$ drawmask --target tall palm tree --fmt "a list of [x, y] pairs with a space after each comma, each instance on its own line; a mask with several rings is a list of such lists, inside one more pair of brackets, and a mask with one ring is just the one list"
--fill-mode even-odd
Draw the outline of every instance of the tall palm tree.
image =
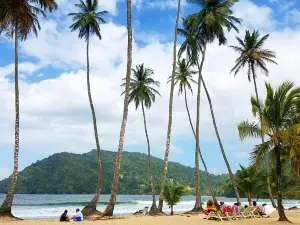
[[[256, 82], [257, 68], [264, 72], [265, 75], [268, 76], [269, 72], [266, 66], [267, 61], [268, 63], [278, 64], [272, 59], [276, 58], [275, 52], [267, 49], [264, 49], [264, 45], [268, 38], [269, 34], [260, 37], [259, 32], [255, 30], [251, 33], [247, 30], [243, 41], [240, 37], [236, 37], [236, 38], [240, 46], [229, 46], [239, 53], [239, 57], [237, 58], [236, 63], [231, 72], [234, 72], [234, 75], [237, 75], [240, 70], [246, 66], [247, 66], [247, 73], [248, 79], [251, 83], [251, 77], [252, 77], [255, 89], [256, 99], [257, 103], [259, 100], [259, 96]], [[270, 180], [267, 176], [268, 190], [269, 197], [272, 203], [273, 207], [276, 207], [276, 205], [271, 192]], [[267, 173], [269, 173], [269, 166], [268, 157], [266, 157], [266, 165]], [[262, 143], [264, 143], [264, 137], [262, 134], [261, 137]], [[261, 118], [261, 111], [260, 106], [258, 109]]]
[[[289, 151], [289, 157], [292, 163], [291, 169], [295, 172], [300, 172], [296, 169], [300, 167], [300, 138], [299, 134], [300, 124], [299, 110], [300, 94], [300, 87], [295, 88], [293, 82], [285, 82], [279, 86], [275, 91], [270, 84], [266, 83], [267, 95], [262, 108], [261, 106], [261, 114], [255, 122], [243, 121], [238, 126], [239, 135], [242, 140], [248, 137], [261, 137], [261, 135], [267, 135], [270, 139], [259, 145], [257, 145], [252, 153], [252, 160], [255, 165], [259, 165], [266, 155], [267, 156], [273, 154], [275, 155], [277, 196], [277, 202], [279, 217], [279, 221], [288, 221], [284, 211], [284, 208], [282, 204], [281, 167], [281, 156]], [[260, 126], [260, 120], [263, 120], [263, 127]], [[253, 104], [257, 105], [261, 103], [252, 101]]]
[[84, 38], [86, 42], [86, 49], [87, 71], [87, 89], [90, 107], [92, 112], [93, 126], [97, 152], [98, 172], [98, 180], [94, 197], [84, 208], [81, 212], [86, 216], [99, 212], [96, 209], [100, 196], [102, 185], [102, 176], [103, 170], [102, 165], [101, 150], [99, 141], [99, 137], [97, 127], [97, 123], [95, 111], [93, 103], [92, 98], [90, 83], [90, 76], [89, 53], [89, 44], [91, 36], [95, 34], [101, 41], [102, 37], [100, 31], [100, 23], [105, 23], [103, 17], [108, 11], [98, 11], [98, 0], [87, 0], [84, 2], [83, 0], [79, 0], [79, 3], [75, 5], [78, 8], [79, 12], [75, 13], [70, 13], [69, 16], [72, 16], [73, 23], [70, 27], [71, 31], [79, 31], [79, 38]]
[[[46, 16], [46, 8], [51, 12], [57, 8], [57, 4], [55, 0], [38, 0], [34, 1], [28, 0], [18, 1], [10, 0], [0, 1], [0, 34], [4, 33], [11, 38], [14, 38], [15, 46], [15, 134], [14, 157], [14, 166], [10, 184], [6, 197], [0, 208], [0, 216], [6, 216], [13, 217], [11, 210], [18, 174], [19, 160], [19, 121], [20, 123], [19, 114], [19, 99], [18, 68], [18, 40], [25, 41], [31, 32], [36, 36], [38, 32], [41, 28], [38, 19], [39, 14]], [[39, 7], [34, 4], [32, 3], [37, 3]]]
[[[153, 86], [159, 87], [160, 83], [152, 78], [152, 76], [154, 73], [152, 69], [146, 68], [144, 67], [144, 63], [140, 65], [136, 66], [136, 69], [132, 69], [133, 74], [133, 78], [130, 79], [129, 98], [129, 103], [134, 102], [136, 109], [141, 105], [143, 116], [145, 133], [147, 141], [148, 151], [148, 171], [149, 181], [150, 187], [152, 191], [152, 205], [150, 210], [150, 214], [154, 214], [157, 213], [157, 208], [155, 194], [155, 190], [153, 181], [152, 170], [151, 154], [150, 147], [150, 143], [147, 128], [146, 118], [145, 111], [145, 107], [149, 109], [155, 101], [156, 97], [155, 95], [161, 95]], [[125, 82], [122, 86], [126, 86]], [[123, 91], [122, 95], [125, 93]]]
[[[238, 29], [235, 24], [239, 24], [241, 20], [233, 16], [233, 11], [231, 10], [232, 6], [239, 0], [213, 0], [209, 1], [205, 0], [186, 0], [190, 3], [196, 4], [201, 7], [200, 11], [187, 17], [183, 24], [201, 47], [202, 58], [201, 63], [199, 66], [199, 80], [198, 85], [197, 108], [197, 117], [198, 119], [196, 123], [196, 137], [197, 139], [197, 129], [199, 130], [199, 116], [200, 94], [200, 83], [202, 82], [209, 104], [214, 127], [219, 144], [222, 154], [230, 175], [235, 192], [237, 200], [240, 204], [240, 199], [234, 176], [228, 161], [218, 130], [214, 113], [211, 99], [207, 88], [203, 78], [202, 73], [203, 65], [205, 60], [206, 50], [207, 45], [217, 39], [220, 45], [223, 45], [227, 43], [227, 39], [225, 35], [225, 27], [229, 31], [233, 29], [238, 32]], [[196, 147], [199, 146], [199, 140], [196, 139], [196, 143]]]
[[[196, 139], [196, 134], [194, 128], [191, 118], [187, 100], [187, 93], [186, 89], [188, 88], [191, 92], [193, 94], [191, 83], [198, 83], [193, 79], [193, 75], [197, 73], [198, 72], [190, 70], [191, 64], [187, 63], [185, 59], [181, 59], [183, 60], [178, 60], [177, 66], [175, 74], [175, 85], [179, 85], [179, 88], [178, 95], [184, 93], [185, 99], [185, 104], [190, 124], [194, 136]], [[199, 173], [199, 157], [195, 156], [195, 165], [198, 165], [198, 167], [196, 167], [196, 191], [196, 201], [195, 205], [197, 210], [201, 208], [201, 199], [199, 177], [200, 171]], [[209, 184], [209, 176], [205, 162], [201, 153], [200, 146], [199, 147], [197, 151], [198, 155], [199, 154], [203, 164], [206, 171], [208, 184]], [[168, 84], [171, 80], [171, 75], [168, 80]], [[179, 31], [180, 33], [180, 29], [178, 29]]]
[[103, 216], [112, 216], [113, 214], [114, 208], [116, 201], [116, 195], [118, 188], [119, 179], [121, 166], [121, 162], [124, 142], [124, 139], [126, 127], [128, 115], [129, 94], [130, 88], [130, 81], [132, 61], [132, 29], [131, 6], [131, 0], [126, 0], [127, 6], [127, 27], [128, 39], [127, 56], [127, 60], [126, 81], [125, 86], [123, 115], [120, 132], [120, 136], [119, 140], [118, 151], [116, 159], [116, 163], [114, 171], [114, 175], [113, 180], [111, 194], [109, 202], [105, 210], [102, 215]]
[[158, 208], [159, 212], [162, 212], [163, 204], [164, 189], [165, 187], [166, 182], [168, 165], [168, 161], [170, 146], [171, 139], [172, 123], [172, 118], [173, 102], [174, 86], [174, 82], [176, 65], [177, 59], [176, 61], [177, 56], [177, 52], [176, 47], [177, 43], [178, 25], [180, 14], [180, 12], [181, 0], [178, 0], [178, 4], [176, 18], [174, 33], [173, 57], [172, 75], [169, 102], [169, 110], [168, 125], [166, 143], [166, 147], [164, 159], [164, 166], [162, 170], [161, 187], [160, 193], [159, 204]]

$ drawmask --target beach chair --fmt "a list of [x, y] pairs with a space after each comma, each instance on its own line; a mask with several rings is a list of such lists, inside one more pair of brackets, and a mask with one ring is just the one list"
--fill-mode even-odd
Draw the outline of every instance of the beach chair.
[[236, 212], [233, 208], [232, 212], [226, 212], [226, 215], [230, 221], [232, 219], [238, 220], [236, 219], [240, 218], [239, 215], [242, 207], [238, 207], [238, 213], [236, 213]]
[[251, 212], [256, 208], [252, 206], [249, 206], [249, 207], [244, 210], [246, 211], [240, 212], [239, 217], [242, 218], [246, 219], [249, 218], [253, 218], [253, 214]]
[[147, 215], [148, 213], [148, 209], [150, 208], [146, 207], [143, 209], [143, 211], [142, 215]]

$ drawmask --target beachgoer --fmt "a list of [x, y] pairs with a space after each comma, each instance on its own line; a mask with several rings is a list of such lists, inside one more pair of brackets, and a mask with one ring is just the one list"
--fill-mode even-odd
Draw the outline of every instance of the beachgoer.
[[76, 213], [72, 218], [72, 220], [78, 222], [83, 221], [83, 215], [79, 209], [76, 209]]
[[68, 212], [66, 209], [62, 215], [61, 214], [60, 221], [63, 222], [68, 222], [70, 220], [67, 214]]
[[234, 211], [237, 216], [239, 212], [239, 207], [238, 209], [239, 204], [237, 203], [235, 203], [232, 208], [232, 213]]
[[256, 201], [253, 201], [253, 205], [256, 209], [257, 208], [258, 213], [262, 216], [265, 215], [264, 208], [261, 204], [257, 204]]
[[245, 205], [241, 210], [240, 212], [244, 212], [248, 207], [248, 205]]
[[217, 212], [217, 209], [215, 205], [214, 204], [213, 199], [212, 201], [211, 199], [207, 201], [207, 205], [205, 210], [202, 211], [203, 213], [207, 215], [211, 212]]
[[228, 206], [223, 202], [225, 201], [221, 200], [220, 203], [220, 210], [223, 211], [223, 208]]

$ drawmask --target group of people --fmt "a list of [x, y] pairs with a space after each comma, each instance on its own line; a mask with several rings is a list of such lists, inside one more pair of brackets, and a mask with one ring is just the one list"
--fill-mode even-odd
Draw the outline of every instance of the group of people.
[[[224, 215], [228, 212], [229, 213], [234, 211], [237, 214], [246, 210], [247, 207], [248, 209], [248, 205], [245, 205], [239, 212], [239, 205], [238, 203], [234, 203], [233, 206], [225, 204], [225, 202], [221, 200], [220, 202], [219, 209], [217, 209], [216, 204], [215, 206], [213, 199], [212, 201], [211, 199], [207, 201], [207, 205], [205, 210], [203, 210], [203, 213], [207, 215], [211, 212], [219, 213]], [[257, 204], [256, 200], [255, 202], [254, 200], [252, 204], [256, 209], [257, 207], [257, 211], [261, 216], [271, 214], [273, 211], [273, 207], [266, 204]]]
[[60, 220], [62, 222], [79, 222], [83, 221], [83, 215], [79, 209], [76, 209], [76, 214], [70, 218], [68, 215], [68, 210], [65, 210], [63, 214], [61, 215]]

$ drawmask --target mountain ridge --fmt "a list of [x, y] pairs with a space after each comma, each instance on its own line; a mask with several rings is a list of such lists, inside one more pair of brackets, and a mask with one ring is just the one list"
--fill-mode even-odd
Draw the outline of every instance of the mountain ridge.
[[[97, 170], [96, 151], [93, 150], [89, 152], [81, 154], [72, 153], [68, 152], [56, 153], [48, 157], [38, 161], [23, 169], [19, 174], [16, 189], [16, 193], [37, 194], [93, 194], [97, 180]], [[118, 194], [150, 194], [151, 190], [148, 184], [147, 155], [145, 153], [131, 152], [124, 151], [122, 161], [119, 190]], [[185, 166], [177, 162], [169, 162], [168, 173], [168, 177], [179, 180], [184, 184], [193, 188], [195, 169], [189, 166]], [[111, 185], [117, 152], [101, 150], [103, 162], [103, 182], [102, 193], [106, 194], [110, 193]], [[153, 176], [157, 193], [160, 186], [161, 170], [163, 167], [163, 160], [155, 157], [151, 156], [153, 167]], [[214, 186], [218, 186], [226, 182], [228, 175], [210, 175]], [[0, 181], [0, 193], [6, 193], [9, 183], [10, 177]], [[201, 188], [203, 193], [207, 192], [206, 182], [206, 174], [201, 170], [200, 180], [201, 178]]]

